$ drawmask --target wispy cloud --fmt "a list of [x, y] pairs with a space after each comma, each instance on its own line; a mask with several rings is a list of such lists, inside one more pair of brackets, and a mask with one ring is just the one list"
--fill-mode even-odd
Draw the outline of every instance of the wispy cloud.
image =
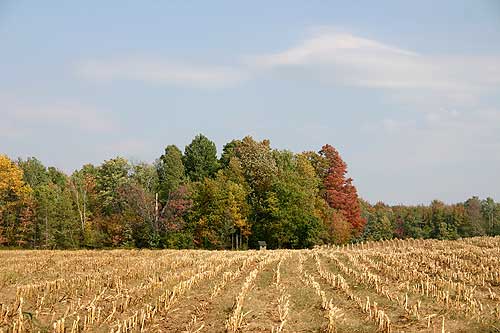
[[267, 72], [280, 73], [287, 70], [287, 78], [296, 73], [298, 79], [303, 79], [305, 74], [310, 78], [342, 85], [391, 90], [396, 97], [400, 94], [406, 99], [408, 91], [419, 89], [428, 94], [437, 94], [452, 101], [460, 102], [473, 100], [485, 92], [500, 88], [500, 56], [478, 56], [430, 55], [417, 52], [379, 41], [328, 28], [323, 28], [284, 50], [272, 53], [240, 57], [240, 63], [234, 66], [220, 65], [211, 65], [153, 57], [134, 57], [126, 56], [104, 59], [85, 60], [77, 63], [75, 69], [78, 77], [98, 82], [109, 82], [122, 80], [206, 88], [218, 88], [232, 86], [247, 79], [255, 78], [257, 73]]
[[165, 84], [186, 86], [208, 88], [215, 88], [233, 85], [241, 81], [245, 78], [245, 72], [240, 69], [227, 66], [212, 66], [164, 60], [141, 58], [119, 58], [121, 59], [99, 60], [91, 60], [82, 62], [76, 65], [76, 69], [77, 75], [83, 78], [100, 82], [114, 81], [118, 80], [139, 81], [156, 84]]
[[323, 29], [308, 38], [281, 52], [266, 54], [248, 58], [248, 63], [260, 70], [287, 70], [293, 74], [293, 70], [298, 69], [297, 74], [309, 73], [308, 77], [313, 77], [320, 80], [342, 85], [366, 87], [390, 90], [394, 93], [406, 93], [418, 89], [427, 94], [439, 95], [453, 101], [473, 100], [483, 93], [492, 91], [500, 87], [500, 56], [475, 56], [427, 55], [377, 41], [330, 29]]

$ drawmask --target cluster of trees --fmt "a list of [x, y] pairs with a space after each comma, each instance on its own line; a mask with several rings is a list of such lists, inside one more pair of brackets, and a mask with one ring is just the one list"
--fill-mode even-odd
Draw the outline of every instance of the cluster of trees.
[[105, 161], [99, 166], [88, 164], [68, 175], [53, 167], [46, 167], [35, 158], [13, 161], [4, 155], [0, 155], [0, 245], [32, 248], [125, 247], [222, 249], [256, 247], [257, 241], [265, 240], [270, 248], [300, 248], [329, 243], [339, 244], [366, 239], [385, 239], [395, 237], [451, 238], [499, 233], [500, 206], [490, 199], [482, 201], [474, 197], [465, 203], [450, 206], [436, 201], [427, 207], [387, 206], [381, 203], [372, 206], [359, 198], [351, 178], [346, 177], [347, 167], [336, 149], [327, 144], [318, 152], [293, 153], [289, 151], [272, 149], [268, 140], [259, 142], [249, 137], [227, 143], [218, 159], [216, 145], [200, 133], [183, 151], [173, 145], [167, 146], [163, 154], [153, 163], [129, 163], [126, 159], [119, 157]]
[[454, 239], [464, 237], [483, 236], [487, 235], [491, 236], [500, 235], [500, 203], [496, 203], [492, 198], [481, 200], [475, 196], [463, 202], [449, 205], [437, 200], [432, 201], [429, 206], [407, 206], [399, 205], [391, 207], [380, 202], [373, 206], [361, 199], [362, 215], [367, 221], [362, 239], [371, 240], [378, 240], [395, 238], [421, 238]]

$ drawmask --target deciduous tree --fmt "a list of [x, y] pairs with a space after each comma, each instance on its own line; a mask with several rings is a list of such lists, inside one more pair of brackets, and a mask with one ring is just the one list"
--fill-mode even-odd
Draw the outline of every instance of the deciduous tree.
[[219, 167], [217, 156], [217, 152], [215, 144], [202, 134], [198, 134], [189, 145], [185, 147], [184, 160], [183, 158], [186, 173], [191, 181], [201, 181], [206, 177], [210, 177], [215, 174]]
[[159, 181], [159, 194], [160, 200], [163, 204], [168, 201], [170, 193], [178, 189], [181, 184], [185, 181], [185, 171], [182, 159], [182, 152], [174, 145], [170, 145], [165, 148], [165, 152], [158, 161], [157, 166], [157, 170]]
[[33, 232], [32, 207], [32, 190], [30, 186], [26, 184], [23, 178], [23, 170], [19, 167], [5, 155], [0, 155], [0, 245], [25, 245], [32, 241]]
[[336, 149], [329, 145], [324, 145], [319, 154], [324, 157], [328, 163], [328, 169], [323, 180], [325, 191], [325, 199], [331, 207], [342, 213], [347, 221], [351, 224], [355, 235], [359, 235], [362, 231], [366, 222], [361, 216], [361, 212], [356, 189], [352, 183], [352, 178], [346, 178], [347, 166]]

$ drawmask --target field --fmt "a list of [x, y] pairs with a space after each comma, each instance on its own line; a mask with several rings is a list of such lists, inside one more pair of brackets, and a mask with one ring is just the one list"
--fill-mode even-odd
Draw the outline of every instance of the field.
[[481, 237], [452, 241], [422, 240], [397, 240], [342, 247], [319, 248], [312, 250], [238, 251], [115, 250], [107, 251], [0, 251], [0, 332], [294, 332], [500, 332], [500, 238]]

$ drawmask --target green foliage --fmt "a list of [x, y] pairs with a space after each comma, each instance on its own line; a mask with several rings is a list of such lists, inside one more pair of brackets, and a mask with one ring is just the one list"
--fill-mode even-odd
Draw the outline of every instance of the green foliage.
[[165, 148], [165, 153], [160, 158], [157, 164], [157, 171], [159, 183], [159, 195], [161, 203], [165, 203], [168, 199], [171, 192], [176, 190], [185, 180], [185, 171], [182, 159], [182, 152], [174, 145], [170, 145]]
[[224, 145], [221, 156], [220, 160], [220, 164], [222, 168], [227, 168], [229, 164], [231, 159], [236, 156], [236, 151], [237, 147], [241, 144], [241, 140], [233, 140], [228, 143]]
[[142, 162], [137, 164], [133, 165], [132, 170], [131, 179], [137, 183], [142, 189], [147, 192], [153, 194], [157, 193], [159, 189], [159, 176], [157, 172], [157, 168], [155, 166]]
[[38, 186], [35, 190], [37, 226], [37, 244], [44, 248], [74, 248], [80, 246], [80, 236], [77, 213], [73, 206], [73, 202], [70, 191], [67, 187], [61, 187], [57, 184], [51, 183]]
[[24, 171], [24, 178], [30, 184], [33, 189], [34, 204], [33, 208], [34, 212], [31, 242], [33, 246], [47, 248], [74, 248], [79, 246], [81, 242], [81, 232], [78, 221], [78, 214], [74, 204], [68, 178], [63, 172], [53, 167], [46, 168], [40, 161], [35, 158], [29, 158], [25, 161], [19, 160], [18, 164]]
[[24, 181], [33, 188], [43, 184], [47, 184], [49, 181], [49, 176], [46, 168], [39, 160], [34, 157], [29, 157], [24, 161], [20, 159], [16, 162], [23, 171]]
[[269, 190], [278, 171], [275, 160], [271, 151], [269, 141], [256, 142], [252, 137], [248, 136], [241, 141], [236, 148], [236, 156], [240, 160], [243, 171], [243, 175], [257, 197], [266, 191]]
[[249, 136], [239, 140], [232, 140], [223, 147], [221, 158], [217, 161], [215, 144], [200, 133], [186, 147], [184, 156], [175, 145], [166, 146], [165, 152], [154, 164], [144, 163], [130, 164], [120, 157], [105, 161], [98, 167], [89, 164], [76, 171], [69, 177], [55, 167], [46, 167], [36, 158], [20, 159], [15, 163], [4, 155], [0, 155], [0, 245], [38, 248], [115, 247], [236, 249], [257, 247], [257, 241], [265, 240], [270, 248], [305, 248], [328, 243], [343, 244], [354, 241], [389, 239], [393, 237], [453, 239], [463, 237], [500, 234], [500, 204], [489, 198], [482, 200], [475, 196], [462, 203], [449, 205], [436, 200], [425, 206], [390, 206], [383, 203], [372, 205], [358, 198], [352, 179], [346, 178], [347, 166], [335, 148], [326, 144], [319, 153], [307, 152], [299, 154], [272, 149], [268, 140], [258, 141]]
[[271, 188], [260, 202], [258, 213], [260, 217], [255, 223], [253, 241], [265, 240], [271, 248], [288, 247], [295, 248], [310, 247], [318, 242], [322, 223], [316, 214], [315, 205], [318, 192], [317, 186], [319, 181], [310, 162], [302, 155], [295, 156], [289, 151], [273, 151], [274, 164], [277, 173], [272, 182]]
[[393, 238], [394, 228], [392, 224], [390, 219], [391, 211], [381, 204], [366, 215], [367, 222], [364, 233], [363, 238], [366, 240], [372, 240], [376, 241], [380, 240], [391, 239]]
[[130, 166], [127, 160], [121, 157], [117, 157], [106, 161], [97, 169], [96, 182], [96, 191], [98, 199], [100, 202], [100, 209], [103, 215], [109, 216], [120, 211], [122, 203], [118, 195], [118, 190], [123, 184], [127, 182]]
[[222, 248], [230, 246], [232, 237], [235, 233], [247, 237], [250, 233], [249, 223], [247, 219], [248, 212], [247, 199], [247, 192], [244, 186], [229, 180], [223, 171], [219, 171], [214, 179], [205, 178], [203, 182], [196, 183], [193, 199], [193, 212], [190, 218], [194, 224], [194, 240], [195, 244], [211, 248]]
[[215, 174], [219, 167], [219, 163], [217, 159], [217, 152], [215, 144], [202, 134], [198, 134], [189, 145], [185, 147], [185, 152], [183, 161], [187, 175], [191, 181], [201, 181], [206, 177], [211, 177]]
[[474, 196], [466, 201], [464, 204], [465, 210], [465, 221], [461, 228], [461, 233], [465, 236], [478, 236], [486, 234], [487, 223], [483, 217], [482, 206], [481, 202], [478, 197]]

